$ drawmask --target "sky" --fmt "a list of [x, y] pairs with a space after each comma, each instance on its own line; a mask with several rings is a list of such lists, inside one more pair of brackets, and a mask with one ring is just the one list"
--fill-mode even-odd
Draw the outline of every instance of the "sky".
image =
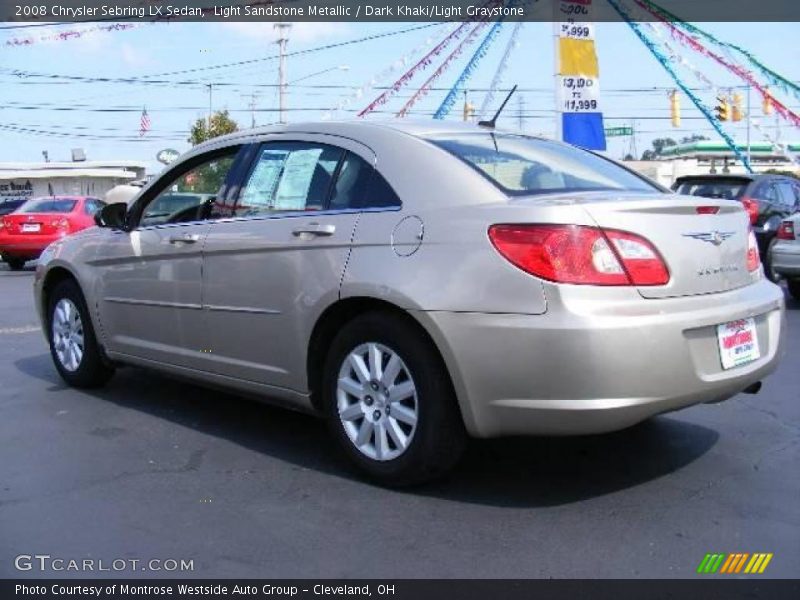
[[[207, 116], [210, 99], [213, 110], [227, 109], [243, 128], [276, 122], [278, 68], [276, 36], [271, 23], [146, 23], [119, 32], [92, 31], [89, 25], [0, 30], [0, 161], [39, 162], [45, 150], [53, 161], [70, 159], [72, 148], [83, 148], [89, 160], [142, 160], [153, 173], [160, 170], [154, 156], [164, 147], [183, 151], [190, 147], [186, 139], [193, 120]], [[598, 23], [595, 32], [600, 71], [602, 108], [606, 126], [634, 125], [636, 137], [609, 138], [609, 155], [619, 159], [634, 147], [638, 155], [650, 147], [653, 138], [667, 136], [677, 139], [696, 133], [719, 139], [711, 126], [683, 95], [681, 128], [670, 127], [668, 91], [675, 83], [625, 23]], [[397, 66], [402, 57], [422, 57], [412, 51], [443, 38], [454, 26], [442, 24], [368, 41], [287, 58], [288, 121], [317, 120], [348, 98], [350, 108], [360, 110], [381, 92], [373, 91], [357, 98], [354, 91], [394, 65], [396, 69], [380, 83], [391, 84], [406, 70]], [[509, 103], [499, 126], [552, 137], [555, 131], [553, 26], [549, 23], [525, 23], [502, 80], [504, 89], [516, 83], [523, 90]], [[705, 23], [699, 25], [718, 38], [745, 47], [773, 70], [794, 81], [800, 80], [800, 23]], [[295, 23], [289, 32], [289, 53], [418, 27], [413, 23]], [[434, 84], [436, 88], [414, 106], [415, 117], [430, 119], [478, 45], [473, 43]], [[486, 89], [494, 76], [514, 26], [506, 24], [466, 86], [470, 90]], [[704, 57], [673, 43], [693, 66], [722, 89], [742, 82]], [[783, 141], [800, 141], [800, 132], [774, 118], [761, 117], [760, 98], [752, 92], [752, 114], [771, 135], [779, 134]], [[374, 117], [391, 118], [436, 68], [436, 63], [417, 76]], [[142, 107], [146, 107], [152, 126], [144, 136], [138, 136]], [[725, 126], [736, 140], [746, 139], [745, 122]], [[85, 30], [84, 35], [64, 41], [52, 40], [54, 32]], [[689, 87], [701, 86], [690, 70], [677, 69]], [[777, 95], [787, 106], [800, 113], [800, 100]], [[485, 91], [469, 91], [469, 100], [480, 107]], [[463, 95], [448, 117], [462, 119]], [[697, 93], [708, 105], [714, 105], [712, 92], [703, 89]], [[210, 67], [255, 59], [259, 62], [221, 68]], [[126, 78], [134, 82], [97, 82], [98, 78]], [[336, 118], [353, 118], [353, 110], [336, 112]], [[21, 46], [7, 44], [25, 38], [35, 43]], [[753, 128], [752, 141], [764, 140]], [[21, 72], [57, 77], [19, 76]]]

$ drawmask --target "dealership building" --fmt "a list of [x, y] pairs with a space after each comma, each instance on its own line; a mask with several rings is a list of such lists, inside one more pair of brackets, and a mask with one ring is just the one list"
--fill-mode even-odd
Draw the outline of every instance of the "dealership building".
[[0, 202], [11, 199], [27, 199], [33, 197], [56, 195], [84, 195], [102, 198], [108, 191], [117, 185], [145, 178], [146, 162], [125, 160], [85, 161], [27, 163], [0, 163]]
[[[678, 177], [689, 175], [712, 174], [744, 174], [748, 172], [728, 146], [722, 142], [708, 141], [699, 141], [691, 143], [665, 147], [655, 161], [625, 161], [626, 165], [666, 186], [670, 186]], [[782, 150], [769, 143], [737, 143], [737, 150], [742, 154], [749, 154], [753, 172], [783, 171], [792, 172], [800, 176], [800, 165], [789, 157], [800, 156], [800, 143], [788, 142]]]

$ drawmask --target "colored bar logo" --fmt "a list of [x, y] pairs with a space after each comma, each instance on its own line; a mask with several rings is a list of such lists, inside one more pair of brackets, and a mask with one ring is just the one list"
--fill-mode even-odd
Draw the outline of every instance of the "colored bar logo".
[[748, 574], [763, 574], [767, 566], [773, 557], [773, 553], [733, 553], [729, 554], [715, 553], [707, 553], [697, 568], [697, 574], [737, 574], [741, 573]]

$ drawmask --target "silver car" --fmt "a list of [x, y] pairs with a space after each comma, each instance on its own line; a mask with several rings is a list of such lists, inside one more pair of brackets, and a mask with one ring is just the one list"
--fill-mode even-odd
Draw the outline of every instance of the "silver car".
[[754, 391], [779, 362], [785, 303], [780, 289], [764, 278], [746, 213], [739, 202], [678, 196], [601, 156], [552, 141], [461, 125], [401, 122], [303, 123], [236, 133], [195, 147], [147, 186], [130, 206], [109, 205], [98, 216], [98, 226], [48, 247], [38, 264], [35, 281], [36, 303], [57, 371], [71, 386], [102, 386], [120, 364], [146, 367], [252, 395], [325, 417], [344, 452], [374, 480], [396, 486], [434, 478], [455, 464], [468, 437], [609, 432], [695, 403], [723, 401], [742, 391]]
[[771, 262], [772, 267], [775, 272], [786, 279], [789, 291], [796, 300], [800, 300], [800, 212], [781, 222], [777, 232], [775, 242], [770, 246]]

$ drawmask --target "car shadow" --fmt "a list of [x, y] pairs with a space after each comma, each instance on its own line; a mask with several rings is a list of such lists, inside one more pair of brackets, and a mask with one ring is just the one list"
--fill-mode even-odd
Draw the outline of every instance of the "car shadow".
[[[719, 436], [716, 431], [672, 417], [662, 416], [620, 432], [602, 435], [554, 438], [536, 437], [472, 440], [462, 461], [445, 480], [399, 492], [484, 505], [511, 507], [557, 506], [579, 501], [633, 487], [669, 474], [696, 460], [714, 446]], [[200, 387], [137, 368], [120, 369], [105, 389], [87, 391], [92, 396], [224, 439], [297, 466], [356, 481], [361, 481], [330, 437], [322, 420], [237, 396]], [[51, 384], [50, 391], [67, 389], [55, 371], [48, 353], [16, 360], [15, 365], [21, 372]]]
[[800, 300], [794, 299], [792, 295], [788, 291], [788, 290], [785, 286], [781, 286], [784, 290], [786, 306], [786, 310], [800, 310]]
[[18, 276], [29, 275], [35, 273], [36, 269], [36, 262], [28, 262], [25, 267], [20, 270], [11, 270], [5, 262], [0, 261], [0, 272], [4, 272], [4, 276]]

